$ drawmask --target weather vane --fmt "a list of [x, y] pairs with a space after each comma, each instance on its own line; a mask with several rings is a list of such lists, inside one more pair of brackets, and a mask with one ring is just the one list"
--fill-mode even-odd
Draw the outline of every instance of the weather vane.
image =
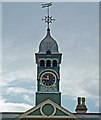
[[46, 18], [42, 18], [42, 21], [46, 21], [44, 22], [47, 23], [48, 27], [49, 30], [49, 24], [53, 22], [51, 21], [55, 21], [56, 20], [51, 17], [53, 16], [49, 16], [49, 7], [52, 6], [52, 2], [49, 2], [51, 3], [42, 4], [42, 8], [48, 7], [47, 8], [47, 16], [44, 17]]

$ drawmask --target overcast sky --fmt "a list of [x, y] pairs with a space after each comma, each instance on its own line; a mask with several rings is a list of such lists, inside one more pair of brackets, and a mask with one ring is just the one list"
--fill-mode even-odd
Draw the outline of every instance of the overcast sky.
[[[57, 20], [50, 25], [51, 31], [51, 35], [57, 42], [59, 47], [59, 51], [63, 54], [60, 73], [61, 77], [60, 84], [60, 90], [62, 93], [62, 106], [74, 113], [77, 103], [77, 97], [85, 97], [88, 110], [88, 112], [99, 112], [99, 3], [97, 2], [80, 2], [82, 3], [76, 2], [53, 2], [53, 4], [50, 8], [50, 15]], [[3, 7], [2, 12], [2, 53], [3, 57], [2, 62], [3, 75], [2, 86], [2, 98], [0, 98], [0, 111], [25, 111], [29, 109], [35, 105], [35, 96], [37, 81], [37, 72], [35, 60], [35, 54], [38, 50], [40, 41], [45, 37], [46, 33], [47, 25], [40, 20], [46, 15], [46, 9], [41, 8], [42, 3], [38, 2], [32, 2], [28, 3], [22, 2], [8, 3], [4, 2], [2, 6]]]

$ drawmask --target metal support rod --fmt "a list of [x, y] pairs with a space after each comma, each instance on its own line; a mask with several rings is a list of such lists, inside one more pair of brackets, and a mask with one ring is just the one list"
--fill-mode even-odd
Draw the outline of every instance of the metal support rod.
[[48, 17], [48, 23], [47, 21], [48, 25], [48, 30], [49, 28], [49, 6], [47, 7]]

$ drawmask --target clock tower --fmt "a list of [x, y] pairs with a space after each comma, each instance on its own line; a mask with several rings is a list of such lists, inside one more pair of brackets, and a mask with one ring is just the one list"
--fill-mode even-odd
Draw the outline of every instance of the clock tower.
[[[61, 92], [59, 91], [60, 73], [60, 67], [62, 54], [60, 53], [58, 49], [58, 45], [56, 41], [52, 38], [50, 33], [50, 29], [48, 27], [47, 32], [45, 38], [41, 41], [39, 45], [39, 49], [38, 53], [35, 53], [37, 68], [37, 85], [36, 100], [36, 104], [35, 106], [24, 113], [18, 116], [15, 120], [20, 120], [18, 119], [25, 120], [62, 120], [82, 120], [77, 117], [77, 116], [65, 109], [61, 106]], [[82, 111], [80, 112], [84, 111], [80, 109], [80, 105], [78, 108], [78, 105], [76, 111]], [[81, 107], [85, 110], [83, 106]]]
[[45, 16], [45, 19], [44, 19], [48, 26], [46, 35], [44, 39], [40, 42], [39, 48], [39, 52], [37, 53], [35, 53], [37, 68], [37, 84], [36, 101], [36, 105], [46, 100], [47, 99], [49, 99], [60, 105], [61, 105], [61, 92], [59, 90], [60, 74], [60, 69], [61, 59], [62, 53], [59, 53], [58, 49], [58, 45], [56, 41], [52, 38], [51, 33], [50, 35], [49, 23], [51, 23], [53, 19], [51, 18], [53, 17], [49, 17], [49, 7], [50, 5], [48, 4], [45, 6], [42, 7], [47, 7], [48, 16]]
[[46, 120], [50, 119], [59, 120], [80, 120], [78, 117], [62, 107], [61, 104], [61, 93], [59, 89], [60, 77], [60, 68], [62, 53], [60, 53], [58, 49], [58, 45], [56, 41], [57, 40], [54, 40], [50, 33], [49, 23], [50, 23], [55, 19], [51, 19], [53, 18], [49, 16], [49, 6], [53, 5], [50, 3], [45, 3], [47, 4], [42, 4], [44, 9], [44, 7], [47, 7], [48, 16], [45, 16], [45, 22], [48, 25], [46, 35], [44, 39], [40, 42], [39, 46], [39, 50], [35, 55], [37, 67], [37, 85], [36, 100], [36, 104], [35, 106], [24, 113], [18, 116], [15, 120], [21, 119], [26, 120]]
[[48, 27], [46, 37], [42, 40], [39, 46], [39, 52], [35, 54], [36, 58], [37, 68], [37, 84], [36, 101], [36, 105], [43, 101], [47, 99], [51, 99], [52, 100], [60, 105], [61, 105], [61, 93], [59, 91], [60, 72], [60, 68], [61, 58], [62, 54], [60, 53], [59, 53], [58, 49], [58, 45], [56, 41], [51, 37], [50, 33], [50, 29]]

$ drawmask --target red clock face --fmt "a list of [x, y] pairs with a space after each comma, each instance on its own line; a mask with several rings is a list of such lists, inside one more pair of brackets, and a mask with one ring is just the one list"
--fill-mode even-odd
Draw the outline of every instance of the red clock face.
[[56, 83], [56, 77], [54, 73], [50, 72], [46, 72], [42, 74], [41, 77], [41, 83], [45, 86], [50, 87]]

